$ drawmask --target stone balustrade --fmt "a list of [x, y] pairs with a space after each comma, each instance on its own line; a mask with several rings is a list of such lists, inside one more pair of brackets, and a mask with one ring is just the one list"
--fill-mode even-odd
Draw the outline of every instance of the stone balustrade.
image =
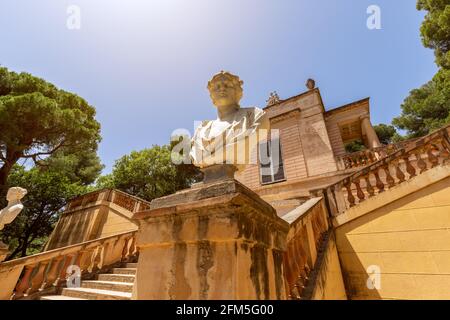
[[308, 201], [282, 218], [291, 224], [287, 238], [287, 249], [284, 255], [284, 261], [285, 281], [288, 293], [288, 298], [294, 300], [301, 300], [305, 290], [309, 283], [310, 272], [314, 269], [321, 244], [323, 239], [329, 228], [325, 205], [322, 197], [308, 200]]
[[349, 169], [362, 167], [373, 163], [392, 154], [397, 151], [407, 147], [413, 144], [419, 139], [409, 139], [411, 140], [403, 141], [398, 143], [386, 145], [381, 147], [373, 148], [339, 156], [337, 159], [338, 166], [340, 170], [344, 170]]
[[82, 276], [96, 272], [116, 263], [126, 261], [137, 254], [136, 241], [136, 231], [115, 235], [53, 250], [34, 255], [5, 262], [0, 264], [0, 300], [21, 299], [31, 299], [38, 297], [42, 294], [55, 292], [64, 285], [69, 274], [67, 273], [69, 266], [78, 266]]
[[79, 196], [70, 200], [66, 211], [70, 211], [75, 210], [81, 207], [94, 203], [98, 201], [106, 201], [111, 202], [119, 206], [132, 212], [144, 211], [150, 208], [150, 202], [148, 202], [116, 189], [104, 189], [102, 190], [96, 191]]
[[327, 200], [331, 215], [335, 216], [341, 214], [351, 207], [366, 200], [422, 173], [429, 169], [448, 162], [450, 153], [450, 141], [449, 137], [450, 125], [414, 141], [404, 144], [404, 147], [397, 150], [383, 158], [364, 167], [338, 182], [324, 189], [314, 190], [310, 191], [312, 196], [324, 196]]

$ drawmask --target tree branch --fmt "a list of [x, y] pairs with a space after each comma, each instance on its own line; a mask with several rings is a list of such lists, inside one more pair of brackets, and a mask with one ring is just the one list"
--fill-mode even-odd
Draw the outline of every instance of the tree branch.
[[54, 153], [59, 149], [64, 146], [68, 146], [69, 145], [65, 145], [66, 140], [63, 140], [63, 141], [51, 150], [46, 152], [37, 152], [33, 154], [25, 155], [27, 154], [22, 154], [22, 158], [27, 158], [25, 159], [31, 158], [35, 164], [39, 164], [39, 161], [42, 160], [37, 158], [40, 156], [50, 155]]

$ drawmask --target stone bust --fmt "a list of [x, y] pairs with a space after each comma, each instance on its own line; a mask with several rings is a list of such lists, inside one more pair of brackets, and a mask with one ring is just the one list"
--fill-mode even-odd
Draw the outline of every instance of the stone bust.
[[20, 200], [27, 194], [27, 190], [19, 187], [13, 187], [8, 190], [6, 198], [8, 202], [8, 204], [5, 208], [0, 211], [0, 230], [2, 230], [6, 224], [10, 224], [17, 216], [21, 212], [24, 207]]
[[257, 162], [254, 155], [258, 143], [268, 138], [269, 120], [265, 112], [261, 109], [255, 107], [249, 108], [241, 108], [239, 103], [243, 95], [243, 91], [242, 87], [243, 83], [239, 77], [228, 72], [221, 71], [210, 80], [207, 87], [213, 104], [217, 109], [218, 116], [216, 120], [203, 121], [200, 126], [196, 129], [192, 142], [192, 146], [190, 156], [193, 164], [202, 169], [214, 165], [230, 164], [236, 167], [237, 172], [241, 170], [248, 164]]

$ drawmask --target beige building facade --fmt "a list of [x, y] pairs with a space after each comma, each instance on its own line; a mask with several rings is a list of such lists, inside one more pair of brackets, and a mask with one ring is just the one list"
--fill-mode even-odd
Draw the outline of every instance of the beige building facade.
[[274, 101], [264, 109], [270, 118], [271, 129], [278, 129], [281, 159], [279, 167], [275, 168], [276, 173], [270, 176], [265, 176], [261, 174], [260, 158], [257, 154], [258, 164], [249, 165], [236, 179], [254, 190], [265, 200], [272, 204], [281, 216], [293, 209], [310, 197], [310, 190], [320, 188], [340, 179], [351, 171], [346, 169], [342, 162], [346, 154], [345, 145], [356, 140], [363, 142], [368, 149], [382, 147], [370, 121], [370, 99], [368, 98], [326, 111], [319, 88], [314, 88], [296, 96], [283, 100]]

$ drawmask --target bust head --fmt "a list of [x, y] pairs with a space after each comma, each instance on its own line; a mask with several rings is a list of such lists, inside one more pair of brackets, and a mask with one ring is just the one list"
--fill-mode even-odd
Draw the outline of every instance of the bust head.
[[9, 201], [15, 201], [20, 200], [27, 194], [27, 190], [19, 187], [13, 187], [9, 189], [7, 193], [6, 198]]
[[232, 106], [239, 108], [239, 101], [241, 100], [243, 93], [242, 84], [243, 86], [243, 81], [240, 80], [239, 77], [228, 72], [221, 71], [212, 78], [208, 83], [207, 87], [210, 93], [210, 96], [214, 105], [218, 108], [224, 108]]

